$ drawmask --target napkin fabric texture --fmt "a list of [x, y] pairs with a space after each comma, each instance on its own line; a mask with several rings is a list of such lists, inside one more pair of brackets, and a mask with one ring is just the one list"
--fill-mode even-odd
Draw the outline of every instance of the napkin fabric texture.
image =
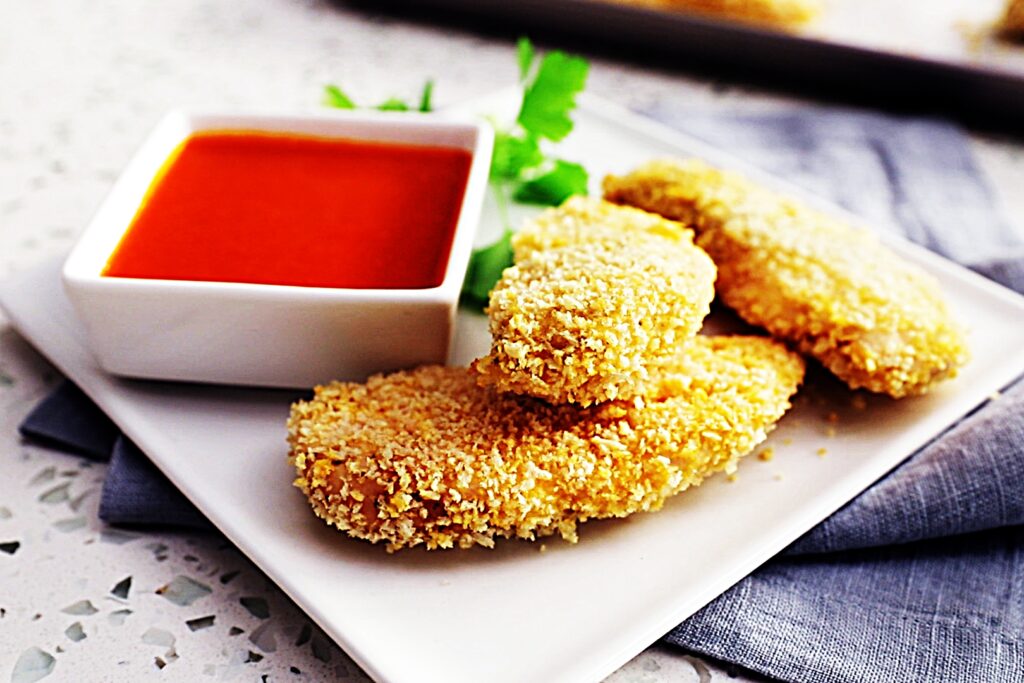
[[98, 516], [108, 523], [127, 526], [171, 527], [187, 529], [214, 529], [212, 525], [130, 440], [126, 438], [100, 409], [74, 384], [66, 380], [27, 416], [20, 426], [21, 435], [43, 444], [96, 461], [109, 463], [101, 494]]
[[[972, 414], [776, 557], [665, 636], [665, 641], [781, 680], [817, 683], [856, 681], [1023, 681], [1024, 672], [1024, 382]], [[962, 262], [1020, 292], [1024, 292], [1024, 245], [998, 213], [961, 130], [944, 121], [896, 118], [853, 111], [802, 108], [749, 114], [698, 114], [658, 108], [644, 113], [824, 196], [943, 255]], [[22, 424], [23, 434], [98, 459], [111, 459], [99, 513], [108, 523], [206, 528], [210, 524], [72, 384], [65, 384], [44, 401]]]
[[[872, 681], [1024, 681], [1024, 452], [1024, 381], [975, 412], [773, 559], [668, 634], [665, 641], [781, 679], [805, 682]], [[767, 114], [705, 116], [660, 109], [647, 114], [732, 153], [753, 164], [826, 197], [881, 226], [898, 230], [906, 237], [1024, 294], [1024, 244], [1000, 213], [972, 157], [967, 139], [956, 126], [939, 120], [905, 119], [845, 110], [791, 110]]]

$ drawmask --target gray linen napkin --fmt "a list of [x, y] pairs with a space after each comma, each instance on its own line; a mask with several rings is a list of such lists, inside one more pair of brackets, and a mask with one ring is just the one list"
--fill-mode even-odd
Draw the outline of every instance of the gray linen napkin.
[[124, 437], [104, 413], [74, 384], [66, 380], [40, 403], [21, 423], [19, 430], [26, 438], [97, 461], [109, 463], [101, 494], [98, 516], [108, 523], [127, 526], [170, 527], [213, 530], [213, 526], [130, 440]]
[[[855, 681], [1024, 681], [1024, 388], [1020, 384], [998, 400], [977, 411], [776, 557], [664, 637], [666, 642], [728, 661], [779, 679], [812, 683]], [[657, 109], [646, 113], [829, 198], [868, 218], [901, 229], [907, 237], [1024, 293], [1024, 245], [994, 209], [990, 192], [973, 162], [965, 136], [955, 127], [941, 121], [895, 118], [843, 110], [793, 109], [770, 114], [704, 115]], [[105, 440], [116, 454], [109, 470], [99, 514], [110, 523], [197, 525], [206, 522], [130, 443], [111, 435], [111, 426], [76, 388], [67, 384], [37, 408], [22, 426], [23, 433], [88, 451]]]
[[[851, 681], [1024, 681], [1024, 395], [1024, 381], [966, 419], [726, 593], [667, 634], [665, 641], [781, 679], [812, 683]], [[776, 113], [723, 116], [695, 115], [661, 109], [646, 114], [729, 151], [751, 163], [831, 199], [861, 215], [900, 230], [904, 236], [1024, 293], [1024, 242], [1002, 218], [958, 128], [943, 121], [899, 118], [842, 110], [792, 110]]]

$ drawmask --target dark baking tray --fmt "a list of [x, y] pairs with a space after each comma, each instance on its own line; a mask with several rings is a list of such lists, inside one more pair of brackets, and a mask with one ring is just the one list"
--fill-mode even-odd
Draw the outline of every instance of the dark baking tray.
[[776, 32], [684, 14], [590, 0], [420, 0], [414, 3], [392, 2], [371, 3], [377, 11], [388, 7], [435, 22], [469, 21], [502, 33], [526, 32], [533, 36], [568, 38], [587, 51], [611, 51], [630, 60], [656, 60], [659, 66], [739, 79], [750, 83], [812, 90], [815, 94], [887, 104], [894, 108], [926, 109], [982, 120], [991, 120], [1024, 132], [1024, 71], [962, 59], [929, 57], [859, 46], [809, 34]]

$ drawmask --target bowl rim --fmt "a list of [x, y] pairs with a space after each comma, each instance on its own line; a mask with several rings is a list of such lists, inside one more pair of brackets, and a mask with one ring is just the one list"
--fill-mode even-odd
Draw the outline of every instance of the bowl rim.
[[[488, 184], [494, 129], [484, 120], [417, 112], [349, 110], [286, 111], [271, 109], [213, 109], [180, 107], [169, 110], [147, 134], [77, 238], [60, 272], [64, 286], [85, 292], [112, 291], [163, 292], [187, 295], [222, 294], [240, 301], [266, 300], [283, 303], [305, 301], [368, 303], [383, 302], [436, 304], [458, 301], [479, 220], [479, 211]], [[234, 130], [289, 134], [332, 139], [350, 139], [465, 149], [472, 156], [442, 279], [438, 285], [421, 288], [343, 288], [220, 281], [114, 277], [102, 276], [101, 272], [133, 221], [128, 219], [117, 232], [113, 248], [97, 250], [96, 242], [113, 234], [108, 216], [120, 202], [130, 202], [136, 212], [169, 154], [168, 140], [173, 141], [172, 149], [196, 132]], [[444, 135], [449, 142], [420, 141], [406, 139], [430, 133]], [[454, 138], [463, 138], [463, 144], [450, 143]]]

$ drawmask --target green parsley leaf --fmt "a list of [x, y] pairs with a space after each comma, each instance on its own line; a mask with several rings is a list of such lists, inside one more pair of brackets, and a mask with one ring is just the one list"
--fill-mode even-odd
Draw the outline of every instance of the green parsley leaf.
[[375, 107], [377, 110], [384, 111], [409, 111], [410, 108], [408, 104], [401, 99], [392, 97], [383, 102]]
[[506, 229], [501, 238], [488, 246], [475, 250], [471, 257], [462, 289], [462, 297], [464, 301], [475, 306], [482, 307], [487, 304], [491, 290], [500, 278], [504, 269], [512, 265], [513, 261], [513, 252], [511, 244], [512, 230]]
[[543, 156], [536, 138], [527, 134], [511, 133], [499, 130], [495, 132], [494, 144], [490, 174], [493, 179], [516, 180], [525, 169], [539, 165], [543, 160]]
[[[340, 109], [351, 110], [359, 108], [351, 98], [336, 85], [330, 84], [324, 87], [323, 103], [327, 106]], [[427, 80], [423, 87], [418, 105], [416, 109], [421, 112], [430, 112], [432, 108], [432, 96], [434, 84], [433, 80]], [[396, 97], [391, 97], [373, 108], [382, 111], [409, 111], [413, 108], [405, 101]]]
[[520, 202], [555, 206], [559, 205], [569, 197], [578, 194], [587, 194], [588, 173], [580, 164], [555, 159], [554, 167], [535, 178], [521, 184], [513, 194], [513, 199]]
[[323, 103], [327, 106], [340, 109], [355, 109], [357, 105], [336, 85], [330, 84], [324, 87], [324, 94]]
[[423, 88], [418, 109], [421, 112], [428, 112], [432, 111], [432, 95], [434, 86], [434, 82], [432, 79], [426, 81]]
[[556, 51], [548, 54], [543, 58], [535, 78], [527, 85], [517, 120], [522, 127], [534, 135], [554, 141], [561, 141], [574, 127], [569, 113], [574, 109], [576, 95], [583, 90], [590, 64], [584, 59]]
[[517, 43], [517, 60], [520, 73], [520, 81], [525, 82], [528, 76], [535, 57], [535, 50], [529, 38], [525, 37], [520, 37]]

